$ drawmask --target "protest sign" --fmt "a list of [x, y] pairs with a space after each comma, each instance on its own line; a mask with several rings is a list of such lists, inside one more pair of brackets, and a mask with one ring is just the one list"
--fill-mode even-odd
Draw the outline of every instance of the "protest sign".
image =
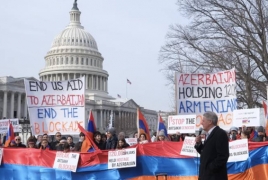
[[260, 108], [256, 108], [252, 109], [243, 109], [235, 110], [233, 113], [233, 126], [238, 127], [242, 127], [244, 125], [249, 127], [250, 126], [260, 126]]
[[45, 133], [50, 135], [54, 135], [57, 131], [64, 135], [69, 134], [79, 134], [79, 130], [77, 124], [78, 123], [85, 128], [85, 79], [83, 76], [82, 78], [65, 81], [49, 82], [45, 82], [28, 80], [24, 80], [27, 98], [27, 104], [34, 136], [35, 135], [41, 135]]
[[169, 116], [168, 119], [168, 134], [174, 134], [178, 132], [183, 133], [195, 133], [196, 119], [196, 115], [178, 115], [174, 116]]
[[247, 160], [247, 159], [249, 156], [248, 143], [248, 139], [240, 139], [242, 140], [238, 140], [230, 142], [229, 143], [229, 157], [228, 162], [232, 162], [243, 161]]
[[237, 109], [236, 94], [236, 80], [235, 69], [228, 70], [209, 74], [199, 74], [177, 73], [176, 76], [176, 88], [177, 114], [181, 115], [184, 114], [197, 114], [197, 123], [196, 128], [198, 129], [200, 125], [202, 119], [202, 115], [204, 112], [211, 111], [217, 113], [219, 118], [218, 121], [218, 125], [222, 128], [226, 130], [230, 129], [232, 125], [232, 112]]
[[3, 148], [0, 148], [0, 166], [2, 162], [3, 152]]
[[75, 172], [76, 172], [77, 167], [80, 154], [78, 153], [64, 153], [60, 151], [57, 151], [53, 166], [53, 168], [64, 170]]
[[182, 155], [194, 157], [198, 157], [200, 156], [199, 154], [194, 147], [195, 145], [195, 137], [185, 137], [181, 150], [180, 154]]
[[127, 143], [131, 146], [137, 144], [137, 138], [125, 138], [126, 142]]
[[108, 169], [126, 168], [131, 167], [136, 167], [136, 148], [129, 148], [120, 150], [113, 151], [109, 151], [108, 154]]
[[12, 125], [15, 133], [16, 132], [21, 132], [21, 125], [19, 125], [19, 123], [18, 119], [3, 119], [1, 120], [0, 121], [0, 134], [2, 134], [7, 133], [9, 125], [9, 121]]

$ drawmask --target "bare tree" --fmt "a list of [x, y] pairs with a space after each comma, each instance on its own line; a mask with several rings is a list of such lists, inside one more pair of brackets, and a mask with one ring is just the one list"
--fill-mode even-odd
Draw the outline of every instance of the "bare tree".
[[167, 35], [167, 41], [160, 51], [159, 62], [165, 65], [163, 69], [166, 72], [168, 80], [173, 80], [174, 72], [214, 72], [236, 68], [238, 106], [243, 107], [261, 107], [261, 100], [266, 99], [266, 87], [268, 80], [268, 73], [267, 69], [268, 65], [267, 38], [268, 17], [267, 10], [268, 0], [178, 0], [179, 11], [183, 13], [186, 17], [190, 19], [190, 23], [187, 26], [175, 25], [170, 26], [170, 30]]

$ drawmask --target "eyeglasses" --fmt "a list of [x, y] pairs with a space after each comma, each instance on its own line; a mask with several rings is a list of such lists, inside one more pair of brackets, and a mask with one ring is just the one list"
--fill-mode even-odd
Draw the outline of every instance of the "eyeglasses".
[[61, 135], [56, 135], [56, 137], [61, 137]]
[[15, 139], [16, 141], [20, 141], [22, 139]]

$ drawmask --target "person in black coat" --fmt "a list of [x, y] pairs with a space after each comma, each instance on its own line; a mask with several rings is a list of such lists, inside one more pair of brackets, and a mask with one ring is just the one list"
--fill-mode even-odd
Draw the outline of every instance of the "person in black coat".
[[115, 149], [116, 149], [117, 144], [118, 140], [117, 136], [116, 135], [115, 129], [112, 127], [113, 128], [109, 128], [107, 131], [107, 137], [106, 146], [106, 150]]
[[227, 161], [229, 157], [229, 146], [228, 137], [226, 134], [226, 132], [217, 126], [218, 120], [218, 116], [213, 111], [204, 113], [202, 122], [203, 128], [207, 133], [206, 139], [203, 144], [200, 136], [196, 137], [196, 143], [195, 148], [200, 155], [200, 159], [199, 176], [198, 180], [228, 180], [227, 169]]

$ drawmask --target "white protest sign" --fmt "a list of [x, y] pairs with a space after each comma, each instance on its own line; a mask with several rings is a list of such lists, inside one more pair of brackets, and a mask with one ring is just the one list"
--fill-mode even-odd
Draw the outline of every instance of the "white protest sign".
[[131, 167], [136, 167], [136, 148], [129, 148], [120, 150], [113, 151], [109, 151], [108, 154], [108, 169], [126, 168]]
[[197, 122], [196, 129], [199, 129], [200, 123], [201, 122], [203, 113], [210, 111], [217, 113], [218, 117], [218, 125], [222, 128], [226, 130], [230, 129], [232, 125], [232, 112], [237, 109], [236, 92], [236, 79], [235, 69], [230, 70], [222, 71], [215, 73], [202, 73], [198, 74], [180, 73], [176, 73], [176, 100], [177, 114], [181, 115], [186, 114], [197, 114]]
[[183, 133], [195, 133], [196, 121], [196, 115], [178, 115], [174, 116], [169, 116], [168, 119], [168, 128], [167, 130], [168, 134], [174, 134], [178, 132]]
[[79, 130], [77, 124], [78, 123], [83, 127], [85, 127], [85, 78], [83, 77], [79, 79], [75, 79], [67, 81], [47, 82], [36, 81], [28, 80], [24, 80], [27, 98], [28, 111], [30, 116], [33, 133], [35, 135], [41, 135], [45, 133], [50, 135], [54, 135], [57, 131], [64, 135], [71, 134], [79, 134]]
[[137, 144], [137, 138], [125, 138], [126, 142], [127, 143], [131, 146]]
[[229, 143], [229, 157], [228, 162], [232, 162], [243, 161], [247, 160], [249, 156], [248, 143], [248, 139], [240, 139], [242, 140], [237, 140], [230, 142]]
[[0, 148], [0, 166], [2, 162], [3, 152], [4, 151], [3, 148]]
[[76, 172], [77, 167], [80, 154], [78, 153], [64, 153], [61, 151], [57, 151], [53, 166], [53, 168], [64, 170], [75, 172]]
[[252, 109], [243, 109], [235, 110], [233, 113], [233, 126], [238, 127], [242, 127], [244, 125], [249, 127], [250, 126], [260, 126], [260, 108], [256, 108]]
[[185, 137], [182, 147], [180, 154], [182, 155], [194, 157], [200, 157], [199, 153], [198, 153], [194, 147], [195, 145], [195, 137]]
[[9, 125], [9, 121], [12, 125], [15, 133], [16, 132], [21, 132], [21, 125], [20, 127], [18, 119], [1, 119], [0, 122], [0, 134], [2, 134], [7, 133]]

